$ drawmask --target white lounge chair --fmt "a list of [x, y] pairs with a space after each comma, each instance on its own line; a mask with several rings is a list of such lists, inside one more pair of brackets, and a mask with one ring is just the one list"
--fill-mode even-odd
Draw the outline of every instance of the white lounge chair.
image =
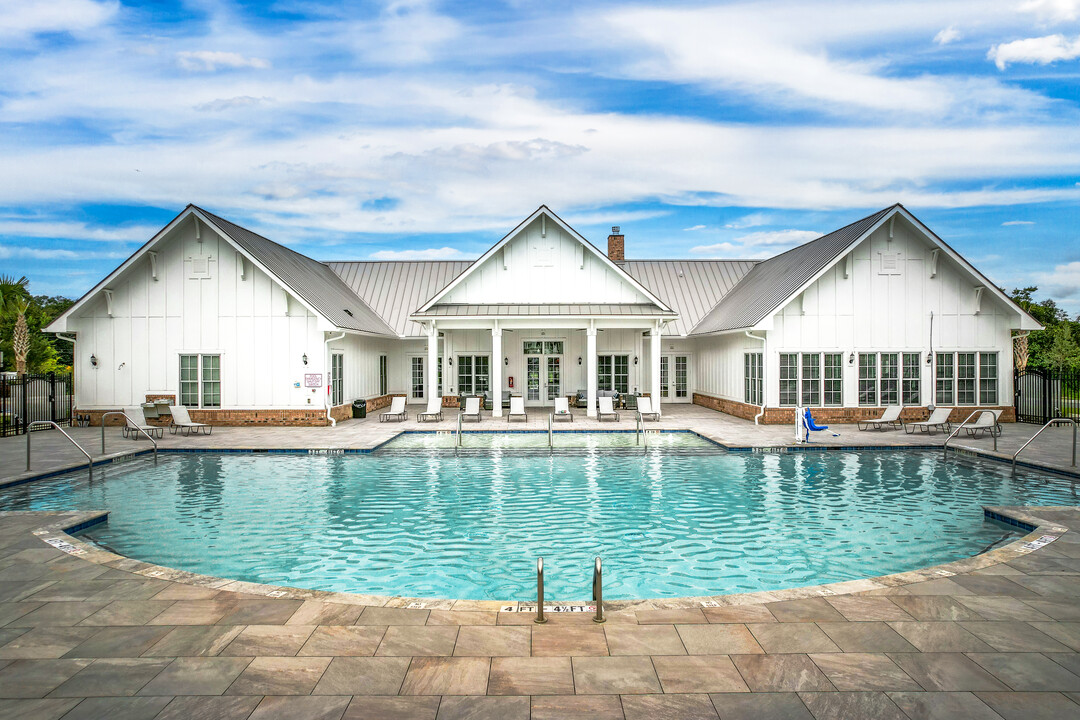
[[598, 421], [603, 421], [607, 417], [612, 417], [617, 421], [619, 421], [620, 417], [619, 413], [614, 410], [613, 403], [613, 398], [610, 396], [602, 396], [597, 398], [598, 404], [598, 408], [597, 417]]
[[517, 417], [522, 417], [527, 423], [528, 419], [524, 404], [524, 398], [520, 396], [511, 396], [509, 410], [507, 414], [507, 422], [509, 423], [512, 418]]
[[122, 431], [123, 436], [138, 439], [144, 435], [139, 430], [144, 431], [147, 435], [159, 437], [163, 437], [163, 427], [150, 425], [146, 420], [143, 411], [141, 407], [126, 407], [123, 411], [125, 415], [125, 425]]
[[910, 434], [914, 433], [917, 429], [930, 433], [936, 430], [940, 429], [946, 432], [950, 432], [952, 428], [949, 419], [953, 408], [947, 407], [937, 407], [931, 414], [928, 420], [905, 424], [905, 431]]
[[478, 397], [467, 397], [465, 400], [465, 407], [460, 414], [463, 420], [471, 418], [479, 422], [481, 421], [481, 399]]
[[874, 420], [866, 420], [858, 422], [859, 431], [868, 430], [872, 425], [874, 430], [880, 430], [885, 427], [889, 427], [893, 429], [903, 429], [904, 423], [900, 420], [901, 406], [887, 406], [881, 417]]
[[202, 431], [209, 435], [212, 431], [212, 426], [204, 423], [198, 423], [191, 421], [187, 408], [183, 406], [169, 406], [170, 412], [172, 417], [170, 427], [171, 434], [175, 434], [179, 429], [185, 435]]
[[568, 418], [572, 423], [575, 417], [569, 410], [569, 400], [565, 397], [558, 397], [554, 399], [554, 406], [553, 419], [559, 419]]
[[380, 422], [391, 420], [399, 422], [407, 419], [406, 404], [406, 398], [403, 396], [392, 396], [390, 409], [386, 412], [380, 414]]
[[984, 411], [979, 414], [974, 422], [966, 423], [961, 427], [972, 437], [976, 437], [980, 432], [990, 434], [992, 437], [998, 435], [1000, 431], [1000, 425], [997, 420], [997, 415], [992, 411]]
[[429, 399], [426, 411], [417, 414], [417, 422], [423, 422], [427, 419], [433, 419], [440, 422], [443, 419], [442, 414], [442, 397], [434, 397]]
[[654, 421], [659, 421], [661, 414], [659, 410], [654, 410], [651, 402], [653, 398], [646, 396], [642, 396], [637, 399], [638, 411], [638, 416], [643, 422], [647, 417], [651, 417]]

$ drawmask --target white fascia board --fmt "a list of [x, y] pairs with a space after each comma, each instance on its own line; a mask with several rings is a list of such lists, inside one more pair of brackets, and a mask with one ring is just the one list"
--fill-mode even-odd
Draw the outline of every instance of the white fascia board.
[[545, 215], [589, 250], [612, 270], [622, 277], [652, 302], [665, 311], [673, 312], [671, 308], [631, 276], [575, 230], [567, 224], [545, 205], [541, 205], [537, 210], [520, 223], [448, 284], [420, 307], [416, 312], [421, 313], [426, 311], [444, 297], [486, 261], [497, 253], [526, 227], [541, 215]]

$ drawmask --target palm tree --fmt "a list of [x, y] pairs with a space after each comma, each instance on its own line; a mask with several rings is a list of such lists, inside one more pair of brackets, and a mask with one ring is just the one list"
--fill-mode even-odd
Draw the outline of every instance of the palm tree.
[[29, 332], [26, 322], [25, 313], [29, 306], [27, 294], [28, 279], [24, 276], [17, 279], [8, 275], [0, 275], [0, 315], [7, 315], [13, 312], [17, 315], [12, 342], [13, 349], [16, 357], [16, 373], [26, 373], [26, 360], [29, 350]]
[[17, 306], [18, 315], [14, 329], [12, 346], [16, 357], [16, 373], [21, 375], [27, 373], [27, 357], [30, 347], [30, 337], [25, 315], [29, 305], [29, 301], [23, 301]]

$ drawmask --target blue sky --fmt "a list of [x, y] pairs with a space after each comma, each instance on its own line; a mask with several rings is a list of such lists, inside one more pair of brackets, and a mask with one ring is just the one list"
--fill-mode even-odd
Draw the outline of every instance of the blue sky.
[[570, 3], [307, 2], [119, 2], [112, 0], [0, 1], [0, 258], [0, 272], [30, 277], [32, 292], [80, 296], [190, 202], [198, 204], [319, 259], [474, 258], [542, 203], [601, 246], [611, 225], [623, 226], [629, 257], [765, 257], [900, 201], [995, 281], [1007, 288], [1035, 284], [1075, 315], [1080, 313], [1080, 0], [858, 2]]

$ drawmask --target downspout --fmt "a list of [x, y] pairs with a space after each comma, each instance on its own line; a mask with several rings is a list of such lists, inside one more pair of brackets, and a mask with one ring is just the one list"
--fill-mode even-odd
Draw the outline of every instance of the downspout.
[[324, 342], [324, 368], [327, 373], [327, 382], [328, 392], [325, 400], [326, 406], [326, 417], [332, 427], [336, 427], [336, 422], [331, 416], [331, 411], [332, 407], [330, 399], [331, 381], [331, 373], [332, 371], [329, 344], [346, 337], [347, 333], [343, 332], [335, 337], [329, 337]]
[[762, 384], [762, 404], [759, 412], [754, 419], [755, 425], [759, 425], [761, 417], [765, 414], [766, 409], [767, 387], [765, 368], [767, 367], [767, 341], [766, 337], [753, 335], [750, 331], [744, 331], [746, 336], [752, 339], [759, 340], [763, 343]]

